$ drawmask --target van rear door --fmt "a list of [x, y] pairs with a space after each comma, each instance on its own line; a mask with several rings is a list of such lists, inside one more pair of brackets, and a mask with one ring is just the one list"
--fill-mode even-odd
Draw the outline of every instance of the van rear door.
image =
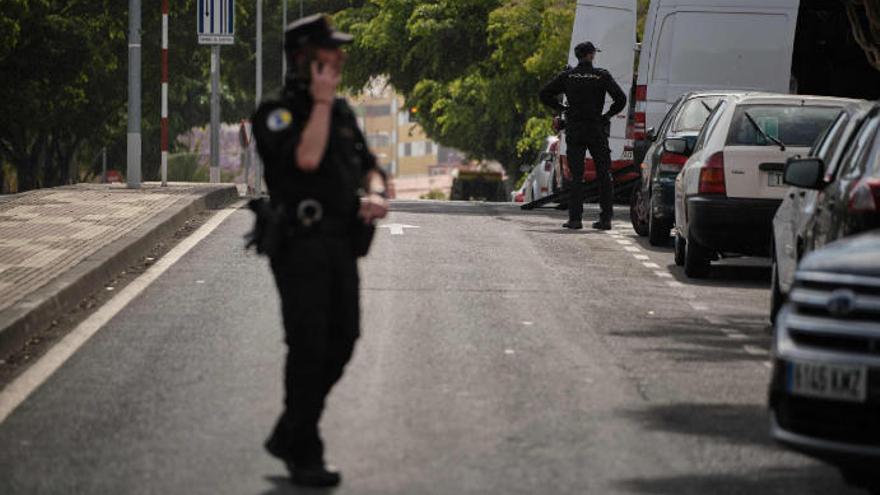
[[[585, 41], [591, 41], [602, 51], [596, 54], [594, 65], [609, 71], [623, 91], [628, 94], [633, 82], [633, 70], [636, 42], [636, 29], [637, 9], [636, 0], [578, 0], [573, 28], [568, 60], [569, 65], [574, 66], [578, 63], [574, 53], [574, 46]], [[632, 160], [631, 142], [626, 142], [627, 113], [625, 109], [612, 119], [609, 143], [613, 161]], [[611, 102], [611, 98], [606, 96], [606, 111]], [[566, 153], [563, 148], [560, 153]]]
[[721, 90], [746, 90], [788, 93], [791, 82], [791, 64], [799, 4], [798, 0], [653, 0], [649, 11], [642, 48], [642, 56], [649, 60], [640, 60], [639, 85], [645, 87], [645, 128], [656, 127], [672, 103], [682, 94], [692, 91]]

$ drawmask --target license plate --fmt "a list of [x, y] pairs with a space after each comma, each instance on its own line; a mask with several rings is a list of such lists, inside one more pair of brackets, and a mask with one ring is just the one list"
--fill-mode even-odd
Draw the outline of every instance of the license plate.
[[787, 363], [787, 389], [792, 394], [826, 399], [859, 402], [865, 402], [867, 395], [867, 368], [862, 366], [833, 365], [829, 364], [796, 361]]
[[768, 185], [771, 187], [784, 187], [783, 176], [783, 172], [768, 172]]

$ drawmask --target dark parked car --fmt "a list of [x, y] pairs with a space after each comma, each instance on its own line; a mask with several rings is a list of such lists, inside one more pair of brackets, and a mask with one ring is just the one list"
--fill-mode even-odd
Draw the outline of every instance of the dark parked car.
[[798, 268], [789, 301], [779, 312], [773, 349], [773, 370], [769, 393], [769, 406], [771, 414], [771, 433], [776, 440], [791, 448], [826, 461], [840, 468], [848, 481], [880, 494], [880, 393], [880, 229], [832, 243], [806, 256]]
[[[821, 220], [830, 220], [829, 213], [836, 207], [841, 207], [843, 215], [848, 215], [846, 200], [840, 204], [829, 204], [829, 200], [840, 201], [840, 193], [828, 194], [837, 189], [839, 180], [852, 184], [852, 180], [846, 178], [839, 172], [847, 159], [853, 160], [854, 155], [850, 153], [851, 143], [855, 143], [862, 129], [868, 130], [872, 118], [876, 118], [877, 103], [864, 101], [846, 106], [835, 121], [820, 137], [806, 156], [820, 160], [823, 176], [819, 187], [794, 187], [788, 190], [773, 220], [772, 281], [771, 321], [775, 321], [775, 316], [790, 291], [798, 261], [815, 247], [816, 234], [822, 234], [821, 245], [834, 240], [838, 234], [845, 235], [857, 232], [849, 229], [858, 225], [849, 225], [847, 229], [827, 229], [816, 223]], [[801, 167], [810, 165], [796, 165]]]
[[648, 236], [652, 245], [667, 244], [674, 221], [674, 181], [688, 157], [689, 152], [679, 153], [664, 147], [665, 140], [671, 138], [683, 138], [688, 145], [688, 150], [692, 149], [699, 133], [709, 115], [721, 96], [732, 93], [706, 92], [693, 92], [680, 96], [667, 113], [658, 129], [648, 129], [647, 136], [652, 143], [648, 149], [641, 165], [641, 182], [633, 191], [630, 210], [631, 221], [635, 231], [641, 236]]

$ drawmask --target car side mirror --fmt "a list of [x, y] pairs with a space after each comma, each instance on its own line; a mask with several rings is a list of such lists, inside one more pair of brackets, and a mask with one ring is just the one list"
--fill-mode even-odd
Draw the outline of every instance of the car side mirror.
[[663, 141], [663, 149], [667, 152], [686, 156], [690, 154], [690, 150], [686, 139], [682, 138], [670, 138]]
[[823, 174], [824, 176], [825, 165], [822, 159], [813, 157], [804, 158], [792, 157], [787, 160], [785, 167], [783, 180], [785, 184], [797, 187], [816, 190], [821, 189], [824, 185]]
[[647, 129], [646, 134], [646, 139], [652, 142], [656, 140], [657, 139], [656, 130], [656, 129], [652, 127]]

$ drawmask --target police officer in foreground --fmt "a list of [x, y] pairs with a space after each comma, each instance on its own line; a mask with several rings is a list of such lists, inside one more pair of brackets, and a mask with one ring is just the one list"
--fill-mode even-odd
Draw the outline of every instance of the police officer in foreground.
[[[581, 229], [583, 208], [583, 179], [585, 154], [588, 149], [595, 164], [600, 197], [599, 201], [601, 210], [599, 220], [592, 225], [595, 229], [610, 230], [613, 213], [613, 183], [611, 173], [611, 159], [608, 139], [610, 132], [610, 119], [624, 108], [627, 100], [625, 95], [608, 70], [594, 67], [593, 62], [597, 48], [589, 41], [575, 45], [574, 53], [579, 62], [576, 67], [565, 69], [539, 92], [540, 101], [557, 112], [565, 112], [567, 160], [571, 175], [569, 191], [569, 220], [562, 226], [571, 229]], [[614, 101], [607, 112], [603, 113], [606, 92]], [[561, 105], [558, 97], [564, 93], [568, 106]]]
[[340, 47], [352, 41], [351, 35], [334, 31], [325, 15], [318, 14], [290, 23], [285, 32], [285, 50], [290, 69], [281, 93], [262, 102], [253, 118], [255, 141], [265, 165], [265, 176], [271, 199], [258, 213], [255, 243], [259, 251], [268, 254], [280, 296], [288, 353], [285, 378], [285, 409], [265, 445], [268, 451], [286, 464], [294, 483], [307, 486], [334, 486], [340, 483], [341, 475], [327, 467], [318, 426], [328, 393], [343, 373], [359, 334], [359, 281], [357, 257], [365, 254], [372, 236], [372, 221], [386, 216], [385, 179], [367, 145], [349, 105], [336, 95], [345, 56]]

